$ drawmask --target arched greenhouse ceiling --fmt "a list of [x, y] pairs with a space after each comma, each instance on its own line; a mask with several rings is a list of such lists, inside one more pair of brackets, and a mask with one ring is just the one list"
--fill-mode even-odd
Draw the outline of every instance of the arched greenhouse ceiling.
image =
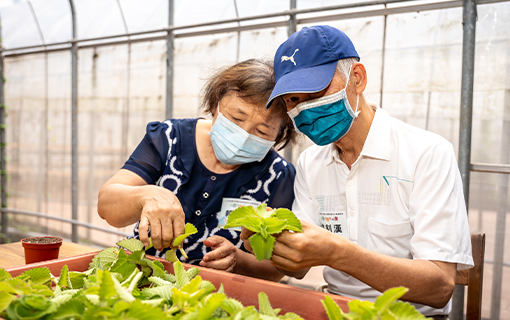
[[[70, 41], [72, 38], [70, 5], [68, 0], [0, 0], [0, 9], [2, 45], [6, 49]], [[162, 29], [168, 26], [168, 0], [74, 0], [77, 18], [77, 31], [78, 39], [87, 39], [121, 34], [130, 33]], [[174, 0], [174, 26], [181, 26], [251, 16], [282, 12], [290, 9], [290, 0]], [[364, 0], [297, 0], [297, 9], [305, 9], [353, 3], [368, 2]], [[261, 20], [241, 22], [241, 25], [265, 22], [284, 21], [288, 16], [281, 16]], [[412, 1], [393, 4], [388, 4], [388, 7], [446, 1], [442, 0], [429, 1]], [[359, 8], [329, 11], [328, 14], [364, 10]], [[308, 17], [325, 13], [318, 13], [301, 14], [300, 17]], [[238, 23], [222, 24], [221, 27], [237, 26]], [[384, 8], [383, 4], [369, 7], [373, 9]], [[215, 27], [202, 27], [201, 29], [210, 29]]]

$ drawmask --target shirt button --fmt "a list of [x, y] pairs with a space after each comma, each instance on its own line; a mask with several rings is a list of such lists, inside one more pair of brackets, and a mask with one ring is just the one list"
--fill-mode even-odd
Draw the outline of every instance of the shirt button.
[[203, 197], [207, 199], [209, 196], [208, 192], [204, 192], [203, 195]]
[[199, 216], [201, 215], [201, 210], [196, 210], [195, 213], [198, 217]]
[[354, 211], [350, 211], [350, 217], [354, 217], [355, 214]]
[[349, 186], [353, 186], [354, 184], [352, 180], [351, 180], [348, 182]]
[[211, 180], [214, 181], [216, 180], [216, 177], [215, 176], [211, 176]]

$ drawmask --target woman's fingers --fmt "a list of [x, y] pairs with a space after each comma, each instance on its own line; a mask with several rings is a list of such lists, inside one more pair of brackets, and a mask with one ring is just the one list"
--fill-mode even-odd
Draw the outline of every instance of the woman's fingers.
[[212, 236], [204, 241], [204, 245], [212, 248], [212, 251], [204, 255], [203, 259], [200, 263], [201, 266], [207, 267], [230, 272], [234, 270], [236, 263], [236, 247], [229, 241], [222, 237], [216, 236]]
[[249, 230], [244, 227], [242, 227], [242, 229], [240, 237], [242, 240], [244, 244], [244, 246], [248, 251], [253, 253], [253, 250], [248, 239], [255, 233]]

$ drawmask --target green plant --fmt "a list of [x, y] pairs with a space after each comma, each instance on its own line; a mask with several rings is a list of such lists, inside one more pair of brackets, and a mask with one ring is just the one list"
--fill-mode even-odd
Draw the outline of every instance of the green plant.
[[224, 228], [240, 227], [244, 227], [255, 233], [249, 239], [250, 244], [258, 261], [271, 258], [275, 240], [273, 234], [278, 234], [285, 230], [290, 230], [296, 232], [302, 232], [302, 226], [299, 220], [290, 210], [282, 208], [268, 211], [266, 204], [261, 204], [255, 209], [250, 206], [240, 207], [232, 211], [228, 217], [228, 220]]
[[409, 289], [402, 287], [395, 287], [387, 290], [380, 296], [376, 299], [375, 303], [369, 301], [353, 300], [348, 303], [349, 309], [349, 313], [344, 313], [330, 296], [325, 296], [325, 300], [321, 300], [330, 320], [377, 320], [382, 319], [386, 320], [407, 319], [414, 319], [418, 320], [426, 318], [409, 303], [396, 300], [406, 293]]
[[291, 313], [278, 316], [280, 310], [272, 308], [265, 294], [259, 294], [259, 312], [253, 306], [245, 307], [238, 301], [227, 297], [222, 286], [215, 292], [215, 285], [199, 277], [199, 269], [194, 267], [186, 270], [179, 260], [173, 263], [174, 274], [168, 273], [161, 262], [146, 258], [143, 243], [136, 239], [125, 239], [116, 244], [130, 251], [130, 254], [121, 248], [112, 247], [100, 251], [93, 259], [88, 270], [84, 272], [69, 271], [67, 265], [63, 267], [59, 277], [54, 277], [47, 268], [33, 268], [14, 278], [4, 270], [0, 268], [0, 316], [7, 319], [151, 319], [177, 319], [188, 320], [211, 319], [301, 319], [298, 315]]

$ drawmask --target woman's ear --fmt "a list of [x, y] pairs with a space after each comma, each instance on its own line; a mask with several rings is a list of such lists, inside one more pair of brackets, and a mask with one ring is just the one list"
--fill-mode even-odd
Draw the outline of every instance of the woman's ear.
[[353, 66], [353, 72], [356, 78], [355, 84], [356, 92], [357, 95], [361, 94], [365, 90], [367, 83], [367, 75], [366, 70], [363, 64], [358, 62], [355, 62]]

